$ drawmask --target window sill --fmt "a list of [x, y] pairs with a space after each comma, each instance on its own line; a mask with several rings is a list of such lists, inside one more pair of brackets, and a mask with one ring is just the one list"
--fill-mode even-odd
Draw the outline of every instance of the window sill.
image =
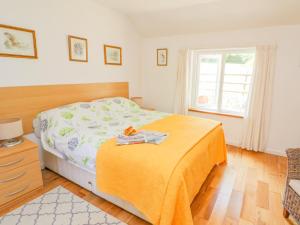
[[243, 116], [238, 115], [223, 113], [209, 111], [206, 111], [198, 109], [193, 108], [189, 108], [188, 111], [193, 112], [203, 113], [207, 114], [211, 114], [216, 115], [229, 117], [242, 119], [245, 117]]

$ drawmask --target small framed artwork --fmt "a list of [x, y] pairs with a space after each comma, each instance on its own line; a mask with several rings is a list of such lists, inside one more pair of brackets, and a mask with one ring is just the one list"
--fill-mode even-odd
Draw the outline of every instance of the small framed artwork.
[[0, 56], [4, 57], [27, 58], [36, 59], [38, 58], [37, 51], [35, 31], [23, 28], [10, 26], [0, 24]]
[[164, 49], [157, 49], [157, 66], [167, 66], [168, 62], [168, 49], [166, 48], [162, 48]]
[[88, 62], [88, 44], [87, 39], [79, 37], [69, 35], [68, 37], [69, 51], [69, 60], [71, 61], [84, 62]]
[[122, 48], [120, 47], [108, 45], [104, 45], [104, 63], [108, 65], [122, 65]]

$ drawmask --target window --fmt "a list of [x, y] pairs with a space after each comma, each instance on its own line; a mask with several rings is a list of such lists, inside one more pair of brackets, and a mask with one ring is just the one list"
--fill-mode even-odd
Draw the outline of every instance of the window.
[[218, 113], [242, 116], [246, 114], [249, 97], [249, 94], [251, 90], [252, 79], [255, 57], [255, 49], [249, 49], [220, 50], [198, 51], [193, 51], [193, 71], [192, 69], [193, 76], [191, 82], [192, 91], [190, 104], [191, 108], [202, 111], [214, 112]]

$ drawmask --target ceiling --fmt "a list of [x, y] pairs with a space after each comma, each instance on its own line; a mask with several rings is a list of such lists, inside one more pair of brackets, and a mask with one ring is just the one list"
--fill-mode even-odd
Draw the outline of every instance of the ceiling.
[[114, 9], [128, 16], [132, 22], [143, 36], [148, 37], [163, 36], [192, 33], [203, 33], [230, 30], [281, 25], [300, 24], [300, 0], [95, 0], [106, 6]]

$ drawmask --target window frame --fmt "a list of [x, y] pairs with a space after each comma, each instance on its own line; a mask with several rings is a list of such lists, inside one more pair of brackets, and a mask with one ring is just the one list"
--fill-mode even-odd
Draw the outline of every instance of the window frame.
[[[201, 49], [192, 51], [192, 61], [191, 78], [189, 82], [191, 89], [189, 101], [189, 111], [213, 114], [226, 116], [226, 115], [238, 118], [242, 118], [248, 113], [249, 105], [250, 100], [253, 86], [253, 78], [255, 69], [256, 49], [255, 47], [249, 47], [245, 48], [239, 48], [217, 49]], [[231, 54], [233, 53], [254, 53], [254, 59], [253, 70], [251, 76], [251, 80], [249, 83], [249, 89], [247, 97], [245, 111], [240, 113], [234, 111], [226, 110], [222, 110], [223, 92], [225, 72], [225, 54]], [[199, 65], [199, 55], [217, 55], [219, 54], [221, 55], [221, 59], [219, 67], [220, 67], [218, 76], [217, 81], [217, 87], [216, 91], [218, 92], [217, 101], [217, 108], [215, 111], [211, 108], [198, 106], [195, 104], [199, 88], [199, 80], [200, 76]], [[245, 76], [247, 74], [240, 74]]]

